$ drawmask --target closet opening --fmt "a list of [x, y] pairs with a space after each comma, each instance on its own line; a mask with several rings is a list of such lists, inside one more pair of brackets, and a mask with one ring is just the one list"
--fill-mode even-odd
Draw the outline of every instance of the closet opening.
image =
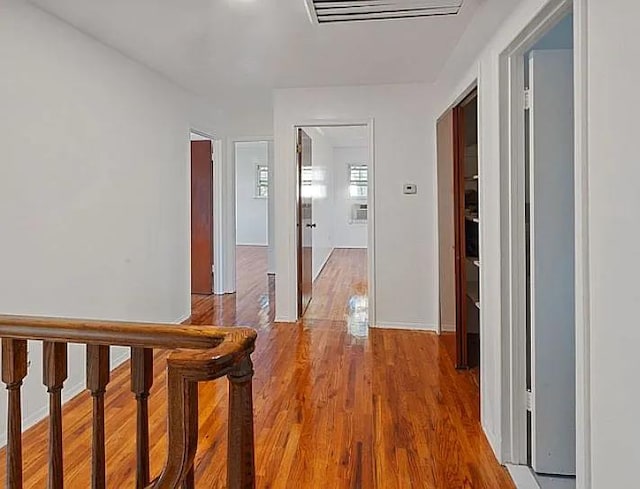
[[509, 351], [504, 377], [508, 398], [509, 423], [512, 465], [507, 465], [517, 484], [546, 489], [575, 488], [577, 467], [576, 352], [576, 228], [577, 170], [580, 162], [576, 160], [576, 118], [575, 101], [580, 85], [575, 83], [574, 36], [574, 21], [571, 1], [559, 1], [552, 3], [527, 27], [504, 53], [501, 61], [504, 80], [502, 130], [504, 141], [501, 166], [503, 200], [501, 205], [503, 286], [501, 299], [503, 307], [503, 343]]
[[461, 101], [438, 120], [437, 135], [438, 165], [437, 169], [438, 193], [440, 332], [455, 334], [455, 368], [469, 371], [476, 385], [480, 387], [481, 283], [481, 258], [480, 233], [482, 222], [480, 195], [481, 180], [478, 155], [478, 98], [477, 89], [472, 89]]

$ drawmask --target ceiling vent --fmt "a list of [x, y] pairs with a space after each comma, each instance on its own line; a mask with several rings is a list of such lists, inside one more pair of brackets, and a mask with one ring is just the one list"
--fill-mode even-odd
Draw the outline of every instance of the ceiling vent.
[[305, 0], [312, 22], [321, 24], [347, 22], [403, 19], [455, 15], [459, 13], [463, 0]]

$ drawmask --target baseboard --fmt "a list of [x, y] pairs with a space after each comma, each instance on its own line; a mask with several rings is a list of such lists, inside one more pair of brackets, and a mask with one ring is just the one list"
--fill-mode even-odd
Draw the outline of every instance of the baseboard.
[[530, 468], [524, 465], [520, 465], [506, 464], [506, 467], [517, 489], [540, 489], [540, 486], [536, 480]]
[[299, 321], [297, 319], [293, 319], [288, 317], [282, 317], [276, 316], [274, 320], [274, 323], [287, 323], [291, 324], [296, 323]]
[[502, 455], [501, 442], [501, 438], [497, 436], [491, 431], [485, 427], [485, 426], [481, 421], [481, 427], [484, 434], [487, 439], [492, 450], [497, 460], [501, 463], [505, 461]]
[[328, 262], [334, 252], [336, 248], [334, 246], [325, 258], [317, 273], [313, 278], [313, 279], [314, 284], [317, 279], [322, 273]]
[[441, 326], [441, 332], [448, 332], [446, 333], [455, 332], [456, 330], [456, 325], [454, 324], [447, 324], [443, 323], [439, 326]]
[[243, 246], [258, 247], [262, 247], [267, 248], [268, 246], [268, 244], [262, 243], [237, 243], [236, 246], [239, 247]]
[[386, 329], [409, 330], [418, 331], [437, 332], [438, 330], [437, 325], [426, 325], [422, 323], [414, 323], [392, 322], [394, 323], [386, 322], [379, 322], [374, 325], [370, 326], [372, 327], [382, 329]]
[[191, 319], [192, 315], [190, 311], [189, 313], [174, 321], [171, 321], [171, 324], [183, 324]]

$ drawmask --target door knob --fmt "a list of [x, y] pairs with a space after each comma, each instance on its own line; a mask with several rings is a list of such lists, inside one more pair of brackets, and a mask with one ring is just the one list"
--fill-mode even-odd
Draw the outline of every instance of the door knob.
[[315, 223], [310, 223], [306, 224], [306, 227], [311, 228], [316, 228], [317, 226], [317, 224]]

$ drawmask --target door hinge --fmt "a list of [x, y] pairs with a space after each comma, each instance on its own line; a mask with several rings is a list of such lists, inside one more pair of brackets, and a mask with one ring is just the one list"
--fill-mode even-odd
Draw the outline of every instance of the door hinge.
[[525, 110], [529, 110], [531, 107], [531, 93], [530, 89], [525, 89], [524, 94], [524, 106]]
[[526, 393], [526, 409], [528, 412], [532, 412], [533, 404], [532, 394], [531, 390], [527, 390]]
[[302, 154], [302, 145], [299, 143], [297, 143], [296, 146], [296, 150], [297, 154]]

